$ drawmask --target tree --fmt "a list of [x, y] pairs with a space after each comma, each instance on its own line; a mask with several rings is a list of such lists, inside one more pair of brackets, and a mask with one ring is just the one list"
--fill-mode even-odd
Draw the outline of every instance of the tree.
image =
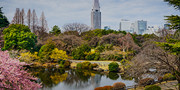
[[40, 22], [39, 23], [41, 28], [41, 32], [47, 32], [48, 31], [48, 27], [47, 22], [43, 11], [40, 18]]
[[16, 90], [38, 90], [36, 89], [41, 88], [41, 85], [37, 83], [33, 82], [38, 79], [36, 78], [35, 78], [29, 74], [27, 70], [26, 71], [24, 67], [22, 66], [27, 65], [26, 63], [22, 62], [18, 61], [20, 60], [10, 58], [9, 53], [8, 55], [8, 51], [0, 51], [0, 72], [1, 70], [0, 75], [0, 89], [4, 90], [8, 89], [13, 90], [11, 89]]
[[52, 30], [53, 31], [48, 32], [55, 35], [56, 35], [56, 36], [60, 34], [61, 32], [60, 28], [56, 25], [55, 25]]
[[18, 8], [16, 8], [16, 11], [12, 21], [12, 24], [20, 24], [20, 9]]
[[29, 8], [27, 15], [26, 19], [27, 17], [27, 24], [30, 29], [31, 29], [32, 17], [31, 10]]
[[85, 24], [79, 23], [68, 23], [70, 24], [65, 24], [63, 27], [64, 31], [75, 31], [79, 32], [80, 35], [83, 31], [84, 32], [90, 30], [90, 27]]
[[25, 16], [24, 9], [22, 9], [22, 11], [20, 13], [20, 24], [24, 25], [25, 23], [24, 22]]
[[[158, 42], [158, 45], [152, 42], [148, 41], [147, 45], [143, 45], [146, 47], [142, 47], [142, 51], [135, 56], [132, 60], [131, 65], [130, 63], [131, 67], [130, 66], [129, 71], [133, 77], [138, 77], [140, 80], [143, 76], [144, 75], [155, 75], [157, 79], [160, 76], [165, 75], [163, 74], [169, 73], [173, 74], [176, 78], [177, 81], [180, 82], [180, 56], [179, 54], [180, 46], [179, 42], [177, 42], [173, 44], [163, 43], [165, 42], [161, 43]], [[153, 69], [156, 71], [151, 71], [151, 69]], [[160, 45], [161, 47], [157, 46]]]
[[48, 32], [47, 34], [48, 28], [47, 22], [45, 17], [44, 12], [42, 12], [39, 22], [39, 26], [37, 26], [37, 31], [35, 31], [35, 32], [39, 39], [41, 39], [41, 40], [45, 38], [46, 36], [47, 38]]
[[0, 28], [5, 27], [9, 25], [9, 22], [6, 16], [4, 16], [2, 11], [2, 7], [0, 7]]
[[50, 61], [50, 56], [52, 53], [52, 52], [55, 48], [56, 47], [54, 42], [50, 40], [49, 41], [48, 39], [47, 44], [43, 45], [39, 51], [39, 56], [41, 60], [41, 62], [50, 62], [49, 59]]
[[20, 10], [19, 8], [16, 8], [16, 11], [12, 21], [12, 24], [24, 24], [22, 25], [26, 24], [24, 22], [25, 16], [24, 9]]
[[37, 31], [38, 22], [38, 18], [37, 18], [35, 10], [33, 10], [32, 15], [32, 25], [31, 29], [32, 27], [32, 31], [34, 34], [36, 29]]
[[176, 9], [180, 10], [180, 1], [178, 0], [164, 0], [164, 1], [169, 3], [171, 5]]
[[20, 50], [22, 49], [33, 50], [34, 47], [36, 42], [37, 42], [37, 36], [36, 38], [35, 34], [31, 33], [30, 29], [26, 26], [21, 24], [11, 24], [8, 28], [4, 29], [3, 34], [4, 34], [3, 39], [4, 37], [4, 45], [3, 50], [8, 50], [13, 49]]

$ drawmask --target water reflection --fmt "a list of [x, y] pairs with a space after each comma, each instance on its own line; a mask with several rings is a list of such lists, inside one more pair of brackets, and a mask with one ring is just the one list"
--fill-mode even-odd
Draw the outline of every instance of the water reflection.
[[[106, 74], [101, 74], [98, 72], [91, 71], [87, 70], [71, 70], [57, 69], [51, 68], [47, 69], [43, 68], [30, 68], [30, 72], [35, 76], [38, 77], [43, 84], [43, 89], [47, 89], [58, 90], [60, 89], [65, 90], [92, 90], [97, 87], [108, 85], [111, 85], [116, 82], [123, 82], [128, 85], [134, 85], [134, 80], [131, 78], [124, 77], [122, 80], [120, 74], [119, 74], [111, 72], [109, 74], [105, 75]], [[124, 80], [124, 79], [128, 79], [129, 80]]]

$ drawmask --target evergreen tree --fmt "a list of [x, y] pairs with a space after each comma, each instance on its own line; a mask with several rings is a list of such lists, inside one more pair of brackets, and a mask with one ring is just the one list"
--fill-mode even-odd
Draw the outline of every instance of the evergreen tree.
[[3, 13], [2, 10], [3, 7], [0, 7], [0, 28], [5, 27], [9, 25], [9, 22], [6, 16], [2, 14], [5, 14]]
[[55, 35], [56, 35], [56, 36], [60, 34], [61, 32], [60, 28], [56, 25], [55, 25], [52, 30], [53, 31], [48, 32]]

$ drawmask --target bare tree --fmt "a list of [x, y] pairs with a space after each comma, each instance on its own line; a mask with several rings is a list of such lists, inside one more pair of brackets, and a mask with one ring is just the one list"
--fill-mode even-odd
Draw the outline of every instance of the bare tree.
[[25, 13], [23, 8], [22, 11], [20, 13], [20, 24], [23, 24], [24, 25]]
[[80, 34], [83, 32], [90, 30], [90, 27], [85, 24], [79, 23], [68, 23], [70, 24], [65, 24], [63, 27], [64, 31], [76, 31]]
[[35, 10], [33, 10], [32, 15], [32, 31], [34, 34], [35, 30], [37, 30], [38, 22], [38, 18], [37, 18]]
[[21, 22], [20, 17], [21, 17], [20, 14], [20, 9], [18, 8], [16, 8], [16, 11], [12, 21], [12, 24], [20, 24], [20, 20]]
[[134, 41], [130, 33], [127, 33], [126, 35], [120, 38], [119, 37], [120, 46], [123, 50], [123, 52], [128, 51], [130, 49], [136, 50], [136, 52], [139, 48], [139, 47]]
[[48, 27], [47, 22], [45, 17], [44, 12], [42, 12], [39, 23], [41, 28], [41, 32], [47, 32], [48, 31]]
[[31, 29], [32, 17], [31, 10], [29, 9], [27, 13], [27, 18], [26, 16], [27, 20], [27, 24], [30, 29]]
[[134, 57], [131, 63], [131, 67], [129, 69], [127, 73], [128, 75], [132, 75], [134, 77], [138, 77], [139, 79], [143, 78], [144, 75], [149, 76], [147, 75], [152, 76], [152, 74], [154, 78], [158, 78], [160, 76], [164, 75], [166, 73], [170, 73], [174, 75], [179, 82], [180, 80], [180, 78], [177, 73], [179, 73], [180, 71], [180, 62], [176, 55], [173, 55], [167, 52], [152, 42], [146, 41], [150, 43], [145, 43], [149, 45], [143, 45], [146, 47], [143, 47], [141, 52]]

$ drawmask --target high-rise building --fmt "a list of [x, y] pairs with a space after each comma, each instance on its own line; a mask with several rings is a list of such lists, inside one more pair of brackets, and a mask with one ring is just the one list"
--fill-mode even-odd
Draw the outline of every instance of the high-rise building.
[[125, 31], [128, 32], [133, 33], [133, 23], [128, 20], [124, 19], [123, 18], [120, 22], [120, 26], [119, 30], [121, 31]]
[[134, 25], [134, 32], [136, 32], [136, 34], [143, 34], [143, 32], [147, 30], [147, 21], [139, 20], [135, 22]]
[[101, 14], [100, 9], [99, 0], [94, 0], [93, 8], [91, 14], [91, 28], [94, 29], [101, 29]]

